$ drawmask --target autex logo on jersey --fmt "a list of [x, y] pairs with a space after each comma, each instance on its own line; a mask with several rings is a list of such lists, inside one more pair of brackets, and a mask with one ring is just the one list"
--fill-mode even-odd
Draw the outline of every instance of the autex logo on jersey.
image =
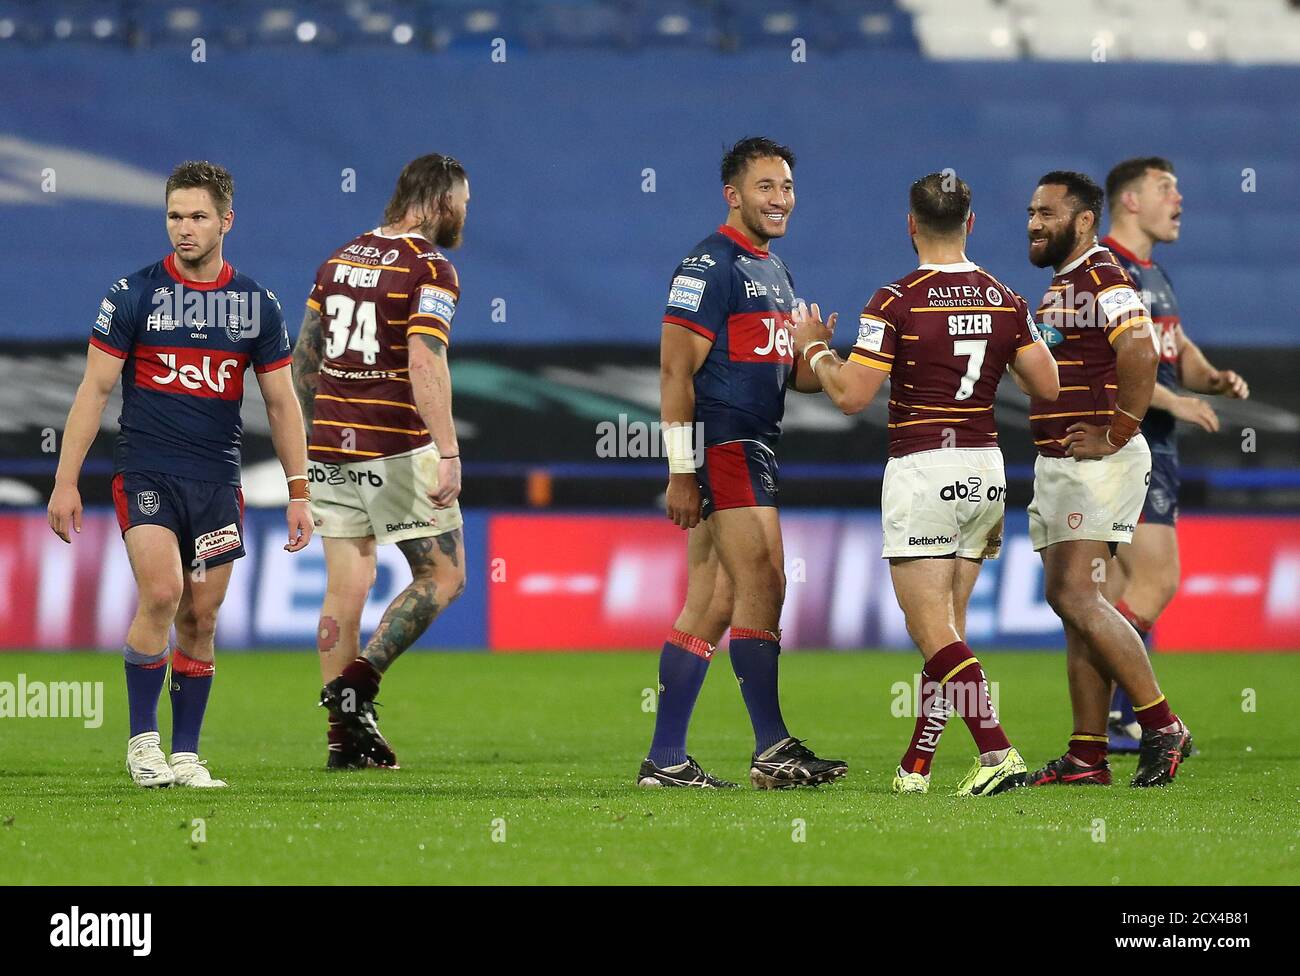
[[768, 362], [793, 364], [793, 343], [790, 332], [791, 320], [779, 312], [750, 312], [734, 314], [728, 317], [729, 344], [728, 351], [730, 360], [740, 362]]
[[182, 347], [150, 347], [138, 346], [134, 351], [136, 362], [135, 380], [137, 387], [165, 392], [236, 401], [240, 400], [243, 394], [244, 372], [248, 362], [248, 355], [235, 353], [211, 355], [192, 348]]

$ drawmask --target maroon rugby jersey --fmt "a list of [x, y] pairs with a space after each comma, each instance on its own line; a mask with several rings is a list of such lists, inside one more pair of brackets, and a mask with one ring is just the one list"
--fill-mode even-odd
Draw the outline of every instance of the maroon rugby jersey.
[[1055, 402], [1031, 398], [1030, 417], [1033, 440], [1040, 454], [1047, 457], [1066, 457], [1061, 443], [1069, 426], [1078, 422], [1106, 426], [1114, 415], [1117, 390], [1116, 357], [1112, 343], [1129, 328], [1144, 325], [1150, 330], [1151, 319], [1130, 277], [1107, 248], [1098, 245], [1056, 273], [1037, 313], [1039, 323], [1050, 327], [1063, 338], [1051, 348], [1060, 374], [1060, 395]]
[[309, 454], [312, 460], [340, 463], [400, 454], [428, 444], [431, 439], [412, 399], [408, 360], [408, 336], [429, 335], [446, 344], [460, 291], [456, 269], [425, 237], [414, 233], [390, 237], [374, 231], [362, 234], [335, 252], [319, 269], [307, 305], [321, 314], [324, 351], [316, 396]]
[[891, 458], [945, 447], [981, 448], [997, 446], [993, 405], [1001, 375], [1020, 350], [1040, 339], [1023, 298], [972, 262], [947, 265], [925, 265], [877, 291], [860, 316], [860, 330], [849, 361], [890, 373], [889, 450]]

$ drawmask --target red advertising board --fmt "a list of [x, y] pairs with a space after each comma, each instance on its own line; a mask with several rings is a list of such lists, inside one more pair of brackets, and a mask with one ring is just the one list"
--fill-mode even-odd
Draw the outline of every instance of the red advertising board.
[[1158, 621], [1155, 631], [1156, 647], [1188, 651], [1241, 650], [1300, 650], [1300, 520], [1272, 517], [1191, 516], [1178, 520], [1181, 574], [1179, 593]]
[[[478, 514], [471, 552], [470, 590], [430, 631], [422, 646], [524, 651], [658, 648], [681, 609], [686, 589], [686, 535], [665, 519], [654, 515], [528, 514]], [[1300, 651], [1300, 519], [1296, 518], [1187, 515], [1179, 521], [1183, 585], [1156, 627], [1155, 646], [1161, 651]], [[87, 513], [84, 530], [69, 547], [51, 533], [42, 512], [0, 513], [0, 649], [120, 648], [135, 607], [132, 575], [111, 511]], [[781, 623], [785, 648], [911, 648], [880, 552], [879, 516], [865, 511], [783, 514], [787, 591]], [[283, 553], [279, 513], [248, 514], [249, 557], [239, 563], [217, 630], [222, 647], [311, 646], [325, 580], [319, 545], [291, 559]], [[1063, 646], [1061, 624], [1044, 599], [1041, 561], [1028, 540], [1023, 513], [1009, 513], [1002, 558], [985, 566], [967, 614], [968, 638], [982, 648], [1050, 649]], [[407, 578], [407, 568], [393, 547], [382, 547], [380, 577], [362, 623], [366, 633], [376, 625], [387, 601]]]
[[617, 516], [564, 516], [500, 515], [492, 518], [489, 528], [489, 639], [491, 647], [508, 650], [575, 649], [658, 646], [680, 609], [685, 590], [685, 533], [666, 520]]

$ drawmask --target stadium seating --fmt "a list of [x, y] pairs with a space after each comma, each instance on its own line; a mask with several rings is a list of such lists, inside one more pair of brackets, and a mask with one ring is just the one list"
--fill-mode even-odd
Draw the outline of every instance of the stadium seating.
[[0, 43], [77, 43], [150, 46], [189, 42], [195, 36], [228, 46], [303, 44], [323, 47], [380, 44], [437, 50], [463, 48], [497, 36], [532, 49], [585, 47], [621, 50], [667, 46], [739, 50], [788, 46], [795, 36], [824, 51], [881, 48], [918, 48], [937, 59], [1137, 60], [1179, 62], [1300, 63], [1300, 9], [1286, 0], [1037, 0], [582, 0], [280, 0], [271, 4], [249, 0], [53, 0], [43, 3], [8, 0], [0, 4]]
[[[955, 165], [974, 187], [978, 222], [972, 253], [1031, 295], [1042, 276], [1023, 259], [1023, 209], [1031, 184], [1048, 169], [1071, 165], [1100, 178], [1115, 160], [1141, 152], [1174, 158], [1188, 202], [1182, 241], [1164, 254], [1191, 323], [1213, 318], [1223, 328], [1197, 329], [1201, 341], [1293, 345], [1294, 318], [1279, 314], [1269, 292], [1300, 290], [1295, 269], [1300, 211], [1300, 70], [1257, 63], [1300, 44], [1300, 12], [1280, 0], [1076, 0], [1067, 7], [1041, 0], [757, 0], [536, 0], [295, 2], [54, 0], [40, 5], [0, 0], [0, 83], [23, 96], [0, 101], [0, 195], [23, 225], [42, 228], [36, 239], [0, 235], [0, 260], [27, 269], [0, 296], [0, 327], [11, 336], [79, 338], [105, 284], [123, 273], [120, 254], [150, 255], [160, 243], [150, 201], [170, 165], [187, 156], [208, 155], [232, 166], [238, 187], [233, 257], [295, 302], [323, 246], [375, 219], [399, 165], [418, 151], [433, 147], [463, 156], [473, 175], [475, 200], [461, 264], [467, 288], [457, 341], [492, 343], [655, 342], [653, 318], [672, 264], [721, 216], [714, 175], [724, 141], [768, 129], [797, 148], [800, 210], [784, 245], [801, 291], [844, 311], [860, 305], [869, 286], [912, 258], [899, 223], [905, 183], [926, 170]], [[53, 289], [68, 234], [86, 242], [75, 278]], [[175, 83], [195, 36], [208, 41], [208, 66]], [[510, 328], [490, 322], [487, 311], [496, 296], [509, 300]], [[1091, 60], [1097, 33], [1111, 32], [1104, 70]], [[498, 36], [510, 46], [508, 67], [486, 56]], [[341, 172], [357, 170], [357, 193], [339, 194]], [[372, 98], [372, 79], [411, 98]], [[807, 63], [792, 63], [791, 38], [807, 41]], [[197, 104], [218, 139], [189, 124]], [[1223, 308], [1225, 280], [1248, 285]], [[529, 248], [560, 257], [553, 263], [522, 260]], [[57, 169], [58, 192], [43, 188], [42, 172]], [[1251, 66], [1225, 71], [1209, 58], [1229, 58]]]

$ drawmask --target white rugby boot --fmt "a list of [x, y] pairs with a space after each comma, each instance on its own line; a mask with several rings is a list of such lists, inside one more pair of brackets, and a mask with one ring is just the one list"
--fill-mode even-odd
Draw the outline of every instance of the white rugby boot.
[[922, 774], [918, 772], [904, 772], [903, 768], [897, 767], [891, 789], [894, 794], [925, 794], [929, 793], [930, 778], [928, 774]]
[[172, 754], [170, 762], [176, 785], [199, 788], [214, 788], [227, 787], [225, 780], [214, 779], [206, 767], [206, 761], [200, 760], [196, 753], [182, 752]]
[[144, 787], [164, 787], [172, 785], [177, 778], [160, 747], [160, 735], [156, 730], [139, 734], [129, 739], [126, 762], [129, 773], [136, 785]]

